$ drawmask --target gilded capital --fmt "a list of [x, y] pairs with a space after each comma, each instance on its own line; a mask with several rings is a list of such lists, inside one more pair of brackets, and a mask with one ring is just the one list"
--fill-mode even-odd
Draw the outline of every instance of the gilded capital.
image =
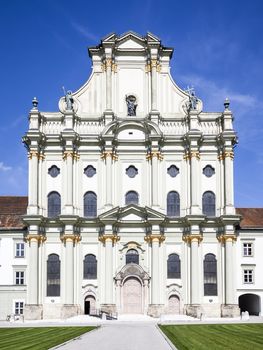
[[30, 242], [35, 240], [36, 241], [40, 244], [40, 243], [44, 243], [47, 239], [45, 235], [39, 234], [28, 234], [25, 238], [26, 241], [30, 243]]
[[102, 151], [101, 158], [102, 159], [106, 159], [107, 157], [111, 157], [113, 161], [114, 159], [115, 161], [118, 160], [118, 156], [115, 152], [111, 151], [104, 151], [103, 153]]
[[235, 234], [222, 234], [218, 236], [217, 237], [217, 238], [220, 243], [224, 243], [228, 241], [234, 242], [238, 239], [237, 238]]
[[147, 243], [157, 242], [158, 240], [158, 243], [162, 243], [165, 239], [165, 236], [162, 234], [149, 234], [145, 236], [144, 239]]
[[99, 239], [99, 241], [103, 243], [104, 245], [107, 240], [113, 241], [111, 242], [114, 244], [120, 240], [120, 236], [119, 236], [116, 234], [103, 234], [105, 235], [100, 235], [98, 239]]
[[197, 241], [199, 245], [199, 243], [203, 241], [203, 236], [200, 234], [186, 234], [188, 235], [183, 235], [183, 237], [182, 238], [185, 243], [191, 243], [195, 241]]
[[148, 153], [146, 156], [146, 160], [150, 160], [154, 158], [155, 156], [158, 160], [162, 161], [163, 160], [163, 156], [161, 152], [159, 151], [155, 151]]
[[189, 152], [189, 151], [185, 153], [184, 158], [185, 160], [189, 160], [193, 158], [197, 158], [195, 159], [200, 160], [200, 152], [198, 151], [193, 151]]
[[61, 241], [61, 242], [66, 243], [68, 241], [72, 241], [73, 243], [77, 243], [81, 241], [81, 236], [76, 234], [65, 234], [60, 237]]
[[45, 157], [43, 153], [39, 153], [38, 151], [34, 150], [30, 150], [28, 153], [28, 159], [30, 160], [34, 157], [35, 157], [39, 160], [43, 160]]

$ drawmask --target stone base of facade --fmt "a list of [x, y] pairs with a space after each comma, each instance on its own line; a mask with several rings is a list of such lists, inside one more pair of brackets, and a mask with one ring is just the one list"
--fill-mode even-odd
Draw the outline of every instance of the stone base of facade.
[[116, 304], [101, 304], [101, 312], [104, 312], [110, 314], [115, 314], [117, 311]]
[[165, 308], [163, 304], [150, 304], [148, 308], [148, 312], [147, 313], [149, 316], [157, 318], [161, 316], [164, 312]]
[[43, 319], [64, 319], [75, 316], [81, 314], [81, 310], [80, 305], [54, 304], [44, 304], [43, 307]]
[[185, 305], [185, 311], [186, 315], [197, 318], [201, 318], [202, 314], [203, 314], [203, 310], [200, 304], [187, 304], [189, 305]]
[[24, 310], [24, 316], [25, 320], [39, 320], [43, 319], [43, 305], [41, 304], [33, 304], [35, 305], [30, 304], [26, 304]]
[[238, 305], [236, 304], [222, 304], [221, 307], [221, 317], [231, 318], [235, 317], [239, 317], [240, 315], [240, 309]]

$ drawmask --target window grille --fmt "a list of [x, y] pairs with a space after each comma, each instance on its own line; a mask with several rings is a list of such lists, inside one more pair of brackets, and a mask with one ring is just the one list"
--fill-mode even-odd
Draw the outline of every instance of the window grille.
[[181, 277], [181, 265], [180, 258], [178, 254], [170, 254], [167, 261], [167, 278], [172, 279], [180, 279]]
[[86, 279], [97, 279], [97, 263], [96, 256], [92, 254], [89, 254], [85, 256], [84, 261], [84, 269], [83, 278]]
[[180, 197], [177, 191], [172, 191], [167, 194], [167, 215], [172, 217], [176, 216], [180, 216]]
[[60, 263], [59, 256], [56, 254], [51, 254], [48, 256], [47, 265], [47, 296], [60, 296]]
[[97, 195], [93, 192], [87, 192], [84, 196], [84, 216], [87, 217], [92, 217], [92, 218], [97, 216]]
[[48, 217], [51, 218], [57, 217], [57, 216], [61, 214], [61, 198], [59, 193], [57, 192], [50, 192], [48, 196]]
[[214, 254], [209, 253], [205, 255], [204, 264], [204, 295], [207, 296], [216, 296], [217, 294], [217, 262]]

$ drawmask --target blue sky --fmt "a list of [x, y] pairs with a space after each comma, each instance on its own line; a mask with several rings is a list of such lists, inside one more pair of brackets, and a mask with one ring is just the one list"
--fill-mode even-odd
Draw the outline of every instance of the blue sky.
[[162, 39], [163, 45], [174, 47], [175, 51], [171, 64], [173, 77], [178, 85], [184, 88], [188, 85], [194, 85], [197, 94], [203, 101], [205, 111], [222, 111], [224, 97], [229, 97], [235, 117], [235, 127], [239, 136], [239, 144], [236, 149], [235, 162], [235, 203], [237, 207], [263, 207], [263, 72], [262, 68], [263, 56], [263, 23], [262, 19], [263, 1], [259, 0], [181, 1], [174, 0], [152, 1], [135, 0], [131, 1], [33, 0], [0, 0], [1, 5], [0, 20], [1, 37], [0, 58], [1, 65], [0, 84], [1, 88], [0, 131], [0, 195], [27, 195], [27, 161], [26, 152], [20, 140], [27, 129], [27, 118], [33, 96], [38, 96], [40, 111], [56, 111], [58, 107], [58, 100], [62, 93], [62, 86], [74, 91], [86, 81], [90, 73], [91, 63], [87, 53], [87, 47], [97, 45], [102, 37], [111, 32], [121, 33], [131, 30], [143, 35], [150, 31]]

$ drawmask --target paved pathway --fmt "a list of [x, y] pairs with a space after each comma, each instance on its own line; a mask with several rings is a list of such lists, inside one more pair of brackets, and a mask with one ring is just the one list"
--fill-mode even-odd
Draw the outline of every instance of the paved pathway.
[[126, 323], [128, 324], [102, 325], [99, 329], [86, 334], [75, 340], [70, 342], [67, 344], [58, 348], [60, 350], [85, 350], [89, 349], [96, 350], [165, 350], [171, 350], [170, 346], [154, 324], [144, 323]]

